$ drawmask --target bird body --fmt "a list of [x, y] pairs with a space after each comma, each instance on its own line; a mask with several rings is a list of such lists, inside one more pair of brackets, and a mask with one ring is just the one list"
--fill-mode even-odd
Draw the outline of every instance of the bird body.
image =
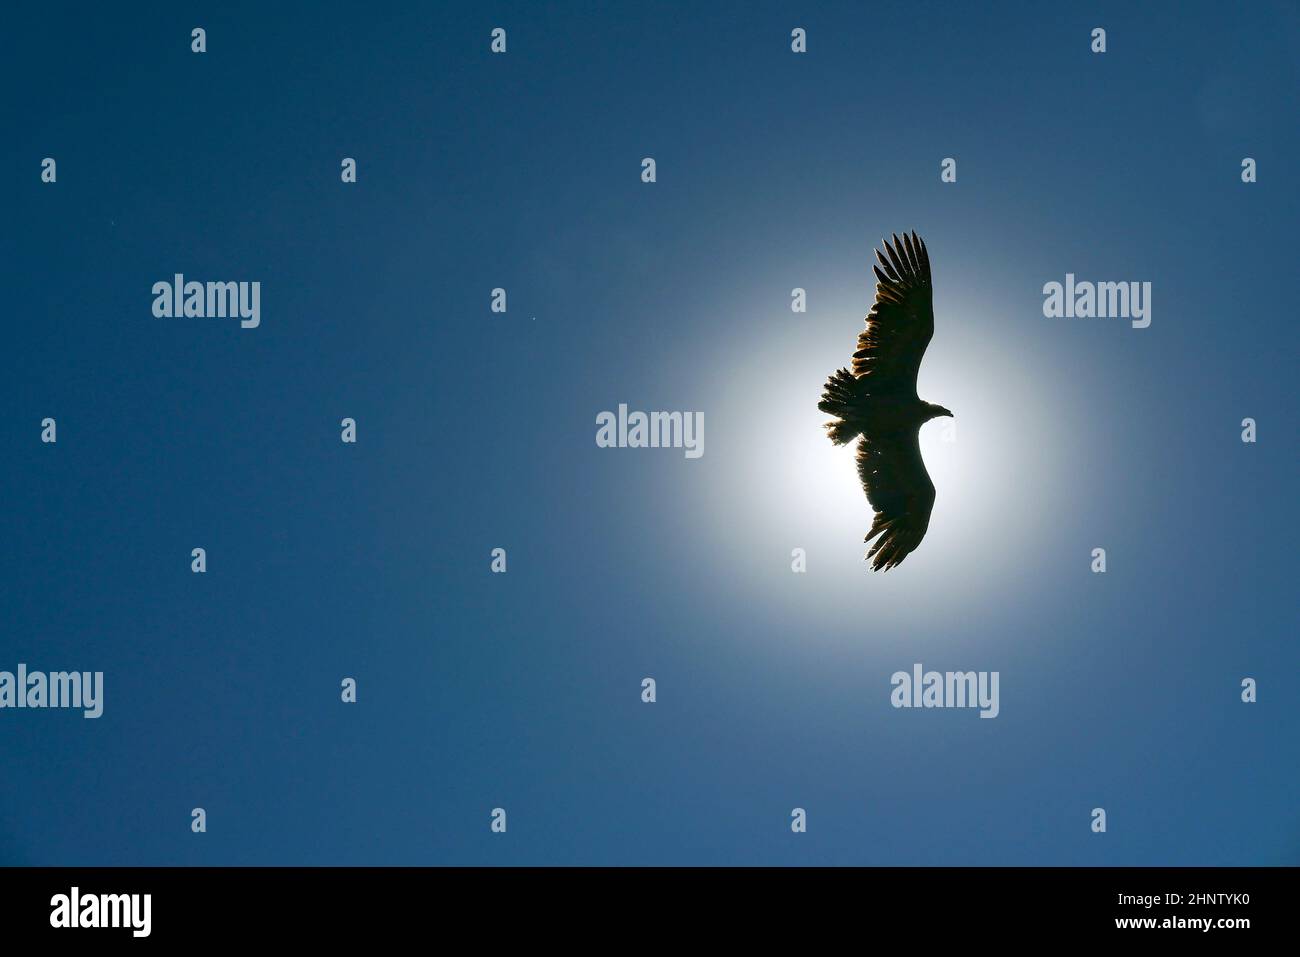
[[883, 251], [878, 250], [876, 298], [857, 343], [851, 370], [842, 367], [828, 379], [818, 408], [837, 417], [826, 425], [830, 439], [839, 446], [859, 438], [857, 461], [859, 476], [875, 515], [865, 542], [877, 539], [866, 555], [874, 570], [887, 570], [897, 565], [919, 545], [927, 530], [936, 493], [919, 450], [919, 428], [931, 418], [953, 415], [948, 409], [920, 399], [916, 390], [920, 362], [934, 331], [930, 262], [925, 244], [913, 233], [883, 244]]
[[869, 393], [860, 397], [856, 407], [849, 407], [844, 421], [860, 433], [878, 436], [897, 431], [913, 430], [932, 418], [946, 413], [939, 407], [913, 396], [884, 394], [874, 395]]

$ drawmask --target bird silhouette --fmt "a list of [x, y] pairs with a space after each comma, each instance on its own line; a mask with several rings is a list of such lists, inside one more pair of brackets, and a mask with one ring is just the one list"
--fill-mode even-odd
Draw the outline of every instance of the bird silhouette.
[[852, 370], [841, 368], [827, 380], [818, 409], [837, 417], [825, 425], [831, 441], [842, 446], [861, 436], [856, 455], [859, 477], [875, 515], [865, 541], [877, 539], [865, 556], [875, 571], [885, 571], [901, 563], [920, 544], [927, 531], [936, 493], [919, 450], [919, 429], [924, 422], [939, 416], [953, 416], [949, 409], [921, 400], [915, 391], [920, 363], [934, 331], [930, 261], [925, 243], [914, 233], [882, 242], [884, 252], [876, 249], [876, 296], [853, 355]]

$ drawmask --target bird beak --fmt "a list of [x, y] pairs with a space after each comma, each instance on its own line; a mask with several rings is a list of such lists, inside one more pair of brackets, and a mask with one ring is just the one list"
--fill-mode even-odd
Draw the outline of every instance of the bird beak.
[[949, 417], [954, 417], [952, 412], [944, 407], [942, 410], [942, 415]]

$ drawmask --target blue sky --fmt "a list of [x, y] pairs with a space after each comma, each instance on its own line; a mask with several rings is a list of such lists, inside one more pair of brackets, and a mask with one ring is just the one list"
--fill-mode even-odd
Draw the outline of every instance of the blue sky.
[[[0, 710], [0, 864], [1300, 864], [1296, 745], [1294, 244], [1299, 22], [1294, 5], [1100, 4], [1067, 12], [1034, 4], [390, 5], [237, 3], [14, 11], [1, 49], [11, 91], [3, 150], [9, 331], [0, 386], [5, 542], [0, 558], [0, 668], [104, 670], [105, 715]], [[860, 561], [869, 518], [847, 458], [825, 443], [816, 404], [824, 377], [847, 360], [872, 294], [871, 247], [905, 228], [925, 236], [935, 270], [936, 335], [920, 374], [921, 395], [955, 410], [957, 442], [922, 432], [938, 498], [928, 539], [904, 565], [882, 578]], [[152, 317], [150, 286], [174, 275], [262, 282], [262, 325]], [[1000, 672], [1001, 714], [891, 709], [889, 675], [912, 667]], [[1042, 286], [1065, 277], [1153, 283], [1153, 324], [1043, 318]], [[595, 415], [618, 407], [702, 412], [706, 454], [595, 447]], [[508, 574], [489, 573], [491, 548], [508, 549]], [[358, 678], [358, 703], [339, 702], [342, 677]], [[38, 441], [43, 417], [58, 419], [58, 444]], [[338, 441], [343, 416], [357, 419], [357, 445]], [[358, 159], [358, 183], [339, 182], [343, 156]], [[1238, 700], [1244, 676], [1260, 682], [1256, 705]], [[509, 31], [505, 56], [487, 50], [495, 26]], [[493, 287], [508, 289], [508, 313], [488, 311]], [[1091, 834], [1089, 811], [1106, 807], [1108, 833]], [[808, 30], [808, 54], [790, 53], [793, 27]], [[1239, 442], [1243, 417], [1258, 420], [1258, 443]], [[808, 810], [808, 833], [790, 832], [791, 808]], [[208, 550], [207, 574], [189, 572], [193, 547]], [[190, 833], [192, 807], [208, 811], [208, 833]], [[509, 812], [507, 835], [488, 831], [496, 806]], [[808, 313], [791, 313], [791, 288], [808, 290]], [[657, 678], [658, 702], [640, 702], [642, 677]], [[189, 52], [194, 26], [207, 29], [208, 53]], [[793, 547], [807, 550], [808, 574], [790, 573]], [[1108, 549], [1107, 574], [1088, 571], [1096, 546]], [[57, 158], [57, 184], [39, 182], [45, 156]], [[957, 159], [957, 183], [940, 183], [942, 158]], [[644, 156], [657, 159], [657, 183], [639, 181]], [[1258, 183], [1240, 182], [1245, 156], [1258, 160]], [[1107, 53], [1088, 50], [1095, 26], [1107, 29]]]

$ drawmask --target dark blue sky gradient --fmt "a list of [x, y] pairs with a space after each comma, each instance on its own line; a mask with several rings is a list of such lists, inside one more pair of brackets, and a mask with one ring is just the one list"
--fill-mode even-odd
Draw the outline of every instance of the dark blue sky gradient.
[[[3, 163], [7, 320], [0, 389], [4, 549], [0, 550], [0, 668], [104, 670], [105, 715], [0, 710], [0, 864], [1300, 864], [1297, 768], [1295, 282], [1300, 17], [1294, 4], [859, 4], [169, 4], [22, 6], [6, 13]], [[802, 440], [754, 404], [775, 389], [794, 394], [816, 433], [821, 379], [846, 361], [871, 295], [870, 247], [903, 228], [925, 235], [935, 264], [937, 331], [922, 392], [956, 411], [967, 456], [940, 491], [930, 540], [887, 580], [861, 565], [861, 512], [826, 536], [803, 523], [807, 501], [758, 509], [775, 470]], [[1001, 671], [1001, 716], [891, 709], [888, 675], [912, 666]], [[595, 413], [618, 406], [704, 412], [705, 457], [595, 448]], [[1065, 276], [1153, 282], [1153, 325], [1043, 319], [1042, 285]], [[262, 324], [152, 317], [150, 286], [179, 272], [193, 279], [262, 281]], [[994, 471], [980, 436], [1015, 435]], [[809, 547], [809, 575], [789, 574], [790, 548]], [[339, 703], [341, 677], [359, 679], [359, 703]], [[510, 31], [506, 56], [487, 51], [492, 27]], [[1110, 553], [1105, 577], [1087, 572], [1094, 545]], [[358, 158], [359, 183], [339, 183], [341, 157]], [[494, 546], [510, 551], [506, 576], [487, 571]], [[1107, 28], [1109, 53], [1089, 53], [1091, 27]], [[358, 420], [358, 445], [338, 441], [342, 416]], [[659, 680], [659, 703], [639, 702], [642, 676]], [[492, 807], [508, 809], [509, 833], [488, 832]], [[809, 313], [789, 312], [793, 286], [809, 289]], [[43, 417], [58, 418], [58, 445], [38, 441]], [[1259, 420], [1258, 444], [1238, 441], [1243, 416]], [[1108, 809], [1109, 833], [1089, 833], [1092, 807]], [[1259, 183], [1240, 183], [1241, 157], [1258, 159]], [[494, 286], [508, 288], [508, 314], [488, 312]], [[1260, 681], [1257, 705], [1237, 698], [1245, 675]], [[38, 181], [42, 157], [58, 159], [58, 184]], [[192, 547], [208, 549], [207, 575], [189, 573]], [[792, 27], [808, 29], [808, 54], [789, 52]], [[658, 183], [639, 182], [641, 157], [657, 158]], [[789, 832], [794, 806], [809, 810], [808, 834]], [[209, 53], [189, 52], [192, 27], [206, 27]], [[1025, 424], [978, 414], [1021, 405]], [[208, 834], [189, 832], [194, 806], [208, 810]], [[945, 156], [958, 158], [958, 183], [938, 181]]]

